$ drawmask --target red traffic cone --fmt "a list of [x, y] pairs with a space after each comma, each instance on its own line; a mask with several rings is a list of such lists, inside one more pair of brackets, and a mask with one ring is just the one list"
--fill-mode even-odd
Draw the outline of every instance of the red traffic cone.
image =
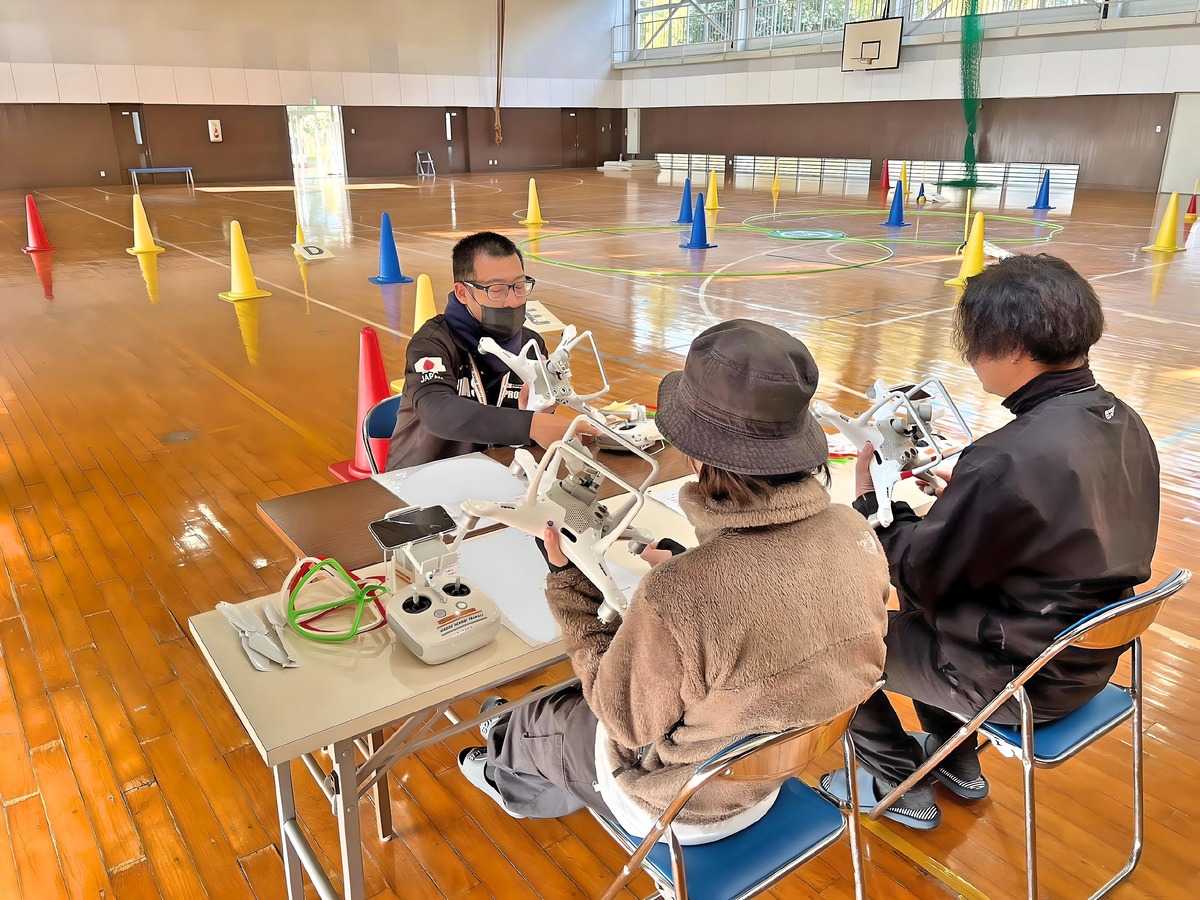
[[1185, 223], [1193, 223], [1197, 221], [1197, 194], [1193, 194], [1185, 213], [1184, 219]]
[[27, 227], [29, 246], [23, 248], [23, 252], [28, 253], [42, 251], [50, 251], [57, 249], [50, 245], [32, 194], [26, 196]]
[[[342, 460], [329, 466], [329, 472], [341, 481], [346, 482], [368, 478], [372, 474], [362, 438], [362, 423], [367, 413], [374, 404], [389, 396], [390, 391], [376, 332], [372, 327], [364, 327], [360, 333], [360, 349], [356, 427], [355, 432], [355, 454], [353, 460]], [[376, 460], [381, 462], [386, 458], [388, 439], [372, 439], [372, 451]]]
[[886, 158], [883, 162], [881, 176], [881, 191], [886, 194], [890, 190], [889, 163]]
[[33, 261], [37, 277], [43, 291], [44, 300], [53, 300], [52, 258], [50, 253], [34, 252], [29, 254]]

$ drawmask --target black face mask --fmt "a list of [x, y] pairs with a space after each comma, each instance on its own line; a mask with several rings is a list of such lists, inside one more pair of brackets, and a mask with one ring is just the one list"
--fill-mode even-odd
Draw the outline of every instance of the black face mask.
[[484, 332], [499, 342], [510, 340], [518, 334], [525, 320], [526, 304], [515, 307], [499, 307], [481, 306], [481, 326]]

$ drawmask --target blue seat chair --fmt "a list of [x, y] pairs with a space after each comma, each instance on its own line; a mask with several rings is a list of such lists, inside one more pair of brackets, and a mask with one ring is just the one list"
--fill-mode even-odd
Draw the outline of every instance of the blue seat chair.
[[362, 439], [372, 474], [380, 474], [381, 464], [386, 465], [386, 457], [383, 461], [376, 460], [372, 447], [372, 439], [390, 439], [396, 425], [397, 413], [403, 398], [403, 394], [396, 394], [379, 401], [368, 410], [362, 421]]
[[[848, 808], [857, 809], [856, 766], [853, 745], [846, 729], [857, 705], [827, 721], [814, 726], [746, 738], [701, 764], [648, 834], [642, 839], [625, 831], [616, 822], [597, 816], [599, 823], [632, 856], [604, 895], [605, 900], [615, 897], [642, 867], [653, 879], [658, 889], [652, 897], [680, 900], [733, 900], [757, 895], [839, 839], [848, 823], [856, 896], [863, 899], [863, 870], [858, 820], [794, 777], [840, 739], [851, 788]], [[672, 824], [691, 798], [712, 779], [735, 781], [775, 781], [786, 778], [770, 811], [754, 825], [724, 839], [707, 844], [680, 846]], [[665, 832], [668, 841], [659, 842]]]
[[[1021, 760], [1023, 768], [1027, 897], [1032, 900], [1038, 896], [1034, 769], [1058, 766], [1127, 720], [1132, 720], [1133, 848], [1124, 867], [1090, 897], [1094, 900], [1107, 895], [1131, 874], [1140, 859], [1143, 847], [1143, 793], [1142, 652], [1140, 636], [1153, 622], [1165, 601], [1189, 583], [1191, 572], [1179, 569], [1155, 588], [1092, 613], [1058, 635], [1048, 648], [973, 718], [969, 721], [907, 780], [871, 810], [871, 818], [876, 818], [898, 797], [930, 773], [937, 764], [967, 737], [981, 731], [1002, 755]], [[1023, 686], [1045, 665], [1066, 648], [1107, 649], [1128, 645], [1131, 653], [1130, 685], [1109, 684], [1088, 703], [1064, 718], [1034, 726], [1033, 709]], [[1011, 699], [1016, 698], [1022, 719], [1019, 727], [1003, 727], [986, 720]]]

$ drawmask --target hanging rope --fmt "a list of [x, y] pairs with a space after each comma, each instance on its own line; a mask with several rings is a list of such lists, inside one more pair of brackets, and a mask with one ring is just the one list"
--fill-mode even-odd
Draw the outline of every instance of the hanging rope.
[[503, 139], [501, 119], [501, 102], [503, 67], [504, 35], [505, 19], [505, 0], [497, 0], [497, 54], [496, 89], [494, 107], [494, 140], [497, 145], [501, 144]]

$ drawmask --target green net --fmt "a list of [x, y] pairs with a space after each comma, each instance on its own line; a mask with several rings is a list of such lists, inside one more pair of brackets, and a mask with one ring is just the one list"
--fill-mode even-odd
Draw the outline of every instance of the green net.
[[980, 184], [977, 177], [977, 152], [976, 148], [980, 99], [980, 64], [983, 35], [983, 22], [978, 10], [978, 0], [963, 0], [963, 13], [961, 21], [961, 87], [964, 117], [966, 124], [966, 135], [963, 154], [965, 177], [951, 181], [939, 182], [940, 185], [972, 188], [989, 186]]

